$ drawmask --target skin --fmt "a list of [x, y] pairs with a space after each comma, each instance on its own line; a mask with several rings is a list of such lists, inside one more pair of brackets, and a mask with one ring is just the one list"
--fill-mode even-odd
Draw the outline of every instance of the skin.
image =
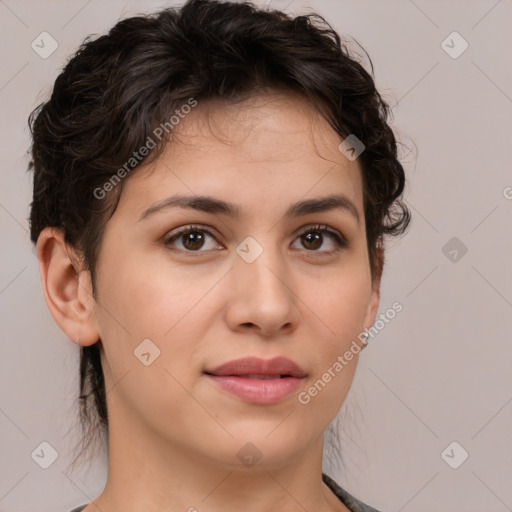
[[[109, 450], [108, 479], [104, 490], [84, 512], [153, 511], [336, 511], [347, 510], [321, 480], [324, 431], [340, 409], [352, 383], [358, 354], [305, 406], [295, 396], [273, 405], [249, 404], [217, 387], [203, 372], [230, 360], [251, 355], [267, 359], [281, 355], [296, 361], [308, 374], [300, 391], [309, 389], [348, 348], [359, 333], [373, 324], [378, 309], [380, 276], [371, 279], [366, 240], [361, 171], [358, 161], [348, 161], [337, 148], [342, 139], [304, 99], [291, 93], [257, 95], [233, 106], [219, 101], [202, 102], [178, 124], [175, 138], [153, 164], [141, 168], [125, 179], [119, 205], [105, 228], [96, 269], [97, 300], [93, 300], [90, 272], [80, 269], [74, 248], [65, 245], [61, 231], [47, 227], [40, 235], [37, 246], [44, 296], [54, 319], [72, 340], [83, 346], [102, 340], [102, 361], [106, 383], [109, 418]], [[138, 220], [145, 210], [175, 194], [207, 195], [238, 204], [243, 214], [238, 218], [180, 208], [168, 208]], [[355, 205], [360, 222], [347, 210], [335, 209], [289, 219], [282, 217], [290, 205], [300, 200], [324, 197], [341, 193]], [[326, 233], [318, 243], [303, 241], [298, 230], [321, 223], [344, 235], [350, 244], [338, 250], [334, 239]], [[188, 224], [205, 224], [204, 245], [184, 236], [166, 245], [165, 236]], [[261, 255], [250, 265], [236, 253], [236, 247], [249, 235], [264, 249]], [[132, 353], [143, 339], [151, 339], [161, 354], [147, 367]], [[250, 441], [263, 456], [256, 465], [247, 468], [236, 455]]]

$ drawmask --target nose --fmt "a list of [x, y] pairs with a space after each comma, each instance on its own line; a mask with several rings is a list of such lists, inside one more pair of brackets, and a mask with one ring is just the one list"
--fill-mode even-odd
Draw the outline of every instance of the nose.
[[276, 250], [265, 248], [258, 258], [250, 264], [241, 257], [236, 257], [234, 267], [230, 273], [228, 304], [226, 310], [226, 321], [231, 330], [239, 332], [254, 331], [264, 337], [273, 337], [289, 333], [296, 329], [299, 323], [298, 296], [294, 289], [293, 277], [286, 264], [285, 257]]

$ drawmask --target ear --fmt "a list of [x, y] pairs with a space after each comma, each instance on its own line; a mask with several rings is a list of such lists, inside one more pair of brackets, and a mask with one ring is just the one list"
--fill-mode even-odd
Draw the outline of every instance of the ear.
[[372, 289], [370, 299], [364, 321], [363, 330], [371, 327], [375, 321], [377, 315], [380, 299], [380, 290], [381, 280], [384, 263], [384, 249], [380, 244], [376, 250], [376, 256], [377, 262], [375, 271], [372, 282]]
[[92, 283], [90, 277], [90, 272], [80, 268], [80, 261], [73, 247], [66, 244], [62, 230], [52, 227], [47, 227], [40, 233], [36, 246], [43, 292], [46, 303], [55, 321], [71, 340], [80, 345], [86, 346], [96, 343], [100, 337], [94, 318], [95, 302], [92, 293]]

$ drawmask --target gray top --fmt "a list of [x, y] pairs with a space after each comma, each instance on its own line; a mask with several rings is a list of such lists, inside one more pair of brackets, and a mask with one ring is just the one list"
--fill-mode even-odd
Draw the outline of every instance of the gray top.
[[[324, 473], [323, 472], [322, 477], [323, 482], [328, 486], [344, 505], [349, 508], [351, 512], [381, 512], [376, 509], [360, 501], [338, 485], [333, 479]], [[74, 508], [71, 512], [81, 512], [85, 508], [87, 504]]]
[[336, 483], [333, 479], [324, 473], [323, 472], [322, 477], [325, 484], [329, 487], [345, 506], [346, 506], [353, 512], [380, 512], [380, 511], [362, 502], [350, 494]]

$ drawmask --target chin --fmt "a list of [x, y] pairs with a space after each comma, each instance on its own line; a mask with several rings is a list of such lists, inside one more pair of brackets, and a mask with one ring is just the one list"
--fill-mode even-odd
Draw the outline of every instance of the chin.
[[264, 426], [253, 422], [249, 427], [245, 422], [245, 427], [237, 432], [232, 429], [226, 428], [234, 437], [216, 443], [212, 447], [213, 457], [217, 463], [221, 462], [229, 470], [257, 469], [266, 470], [275, 470], [290, 464], [304, 451], [309, 443], [303, 436], [299, 439], [290, 432], [290, 425], [286, 425], [286, 421], [280, 424], [274, 421], [270, 429], [266, 421]]

